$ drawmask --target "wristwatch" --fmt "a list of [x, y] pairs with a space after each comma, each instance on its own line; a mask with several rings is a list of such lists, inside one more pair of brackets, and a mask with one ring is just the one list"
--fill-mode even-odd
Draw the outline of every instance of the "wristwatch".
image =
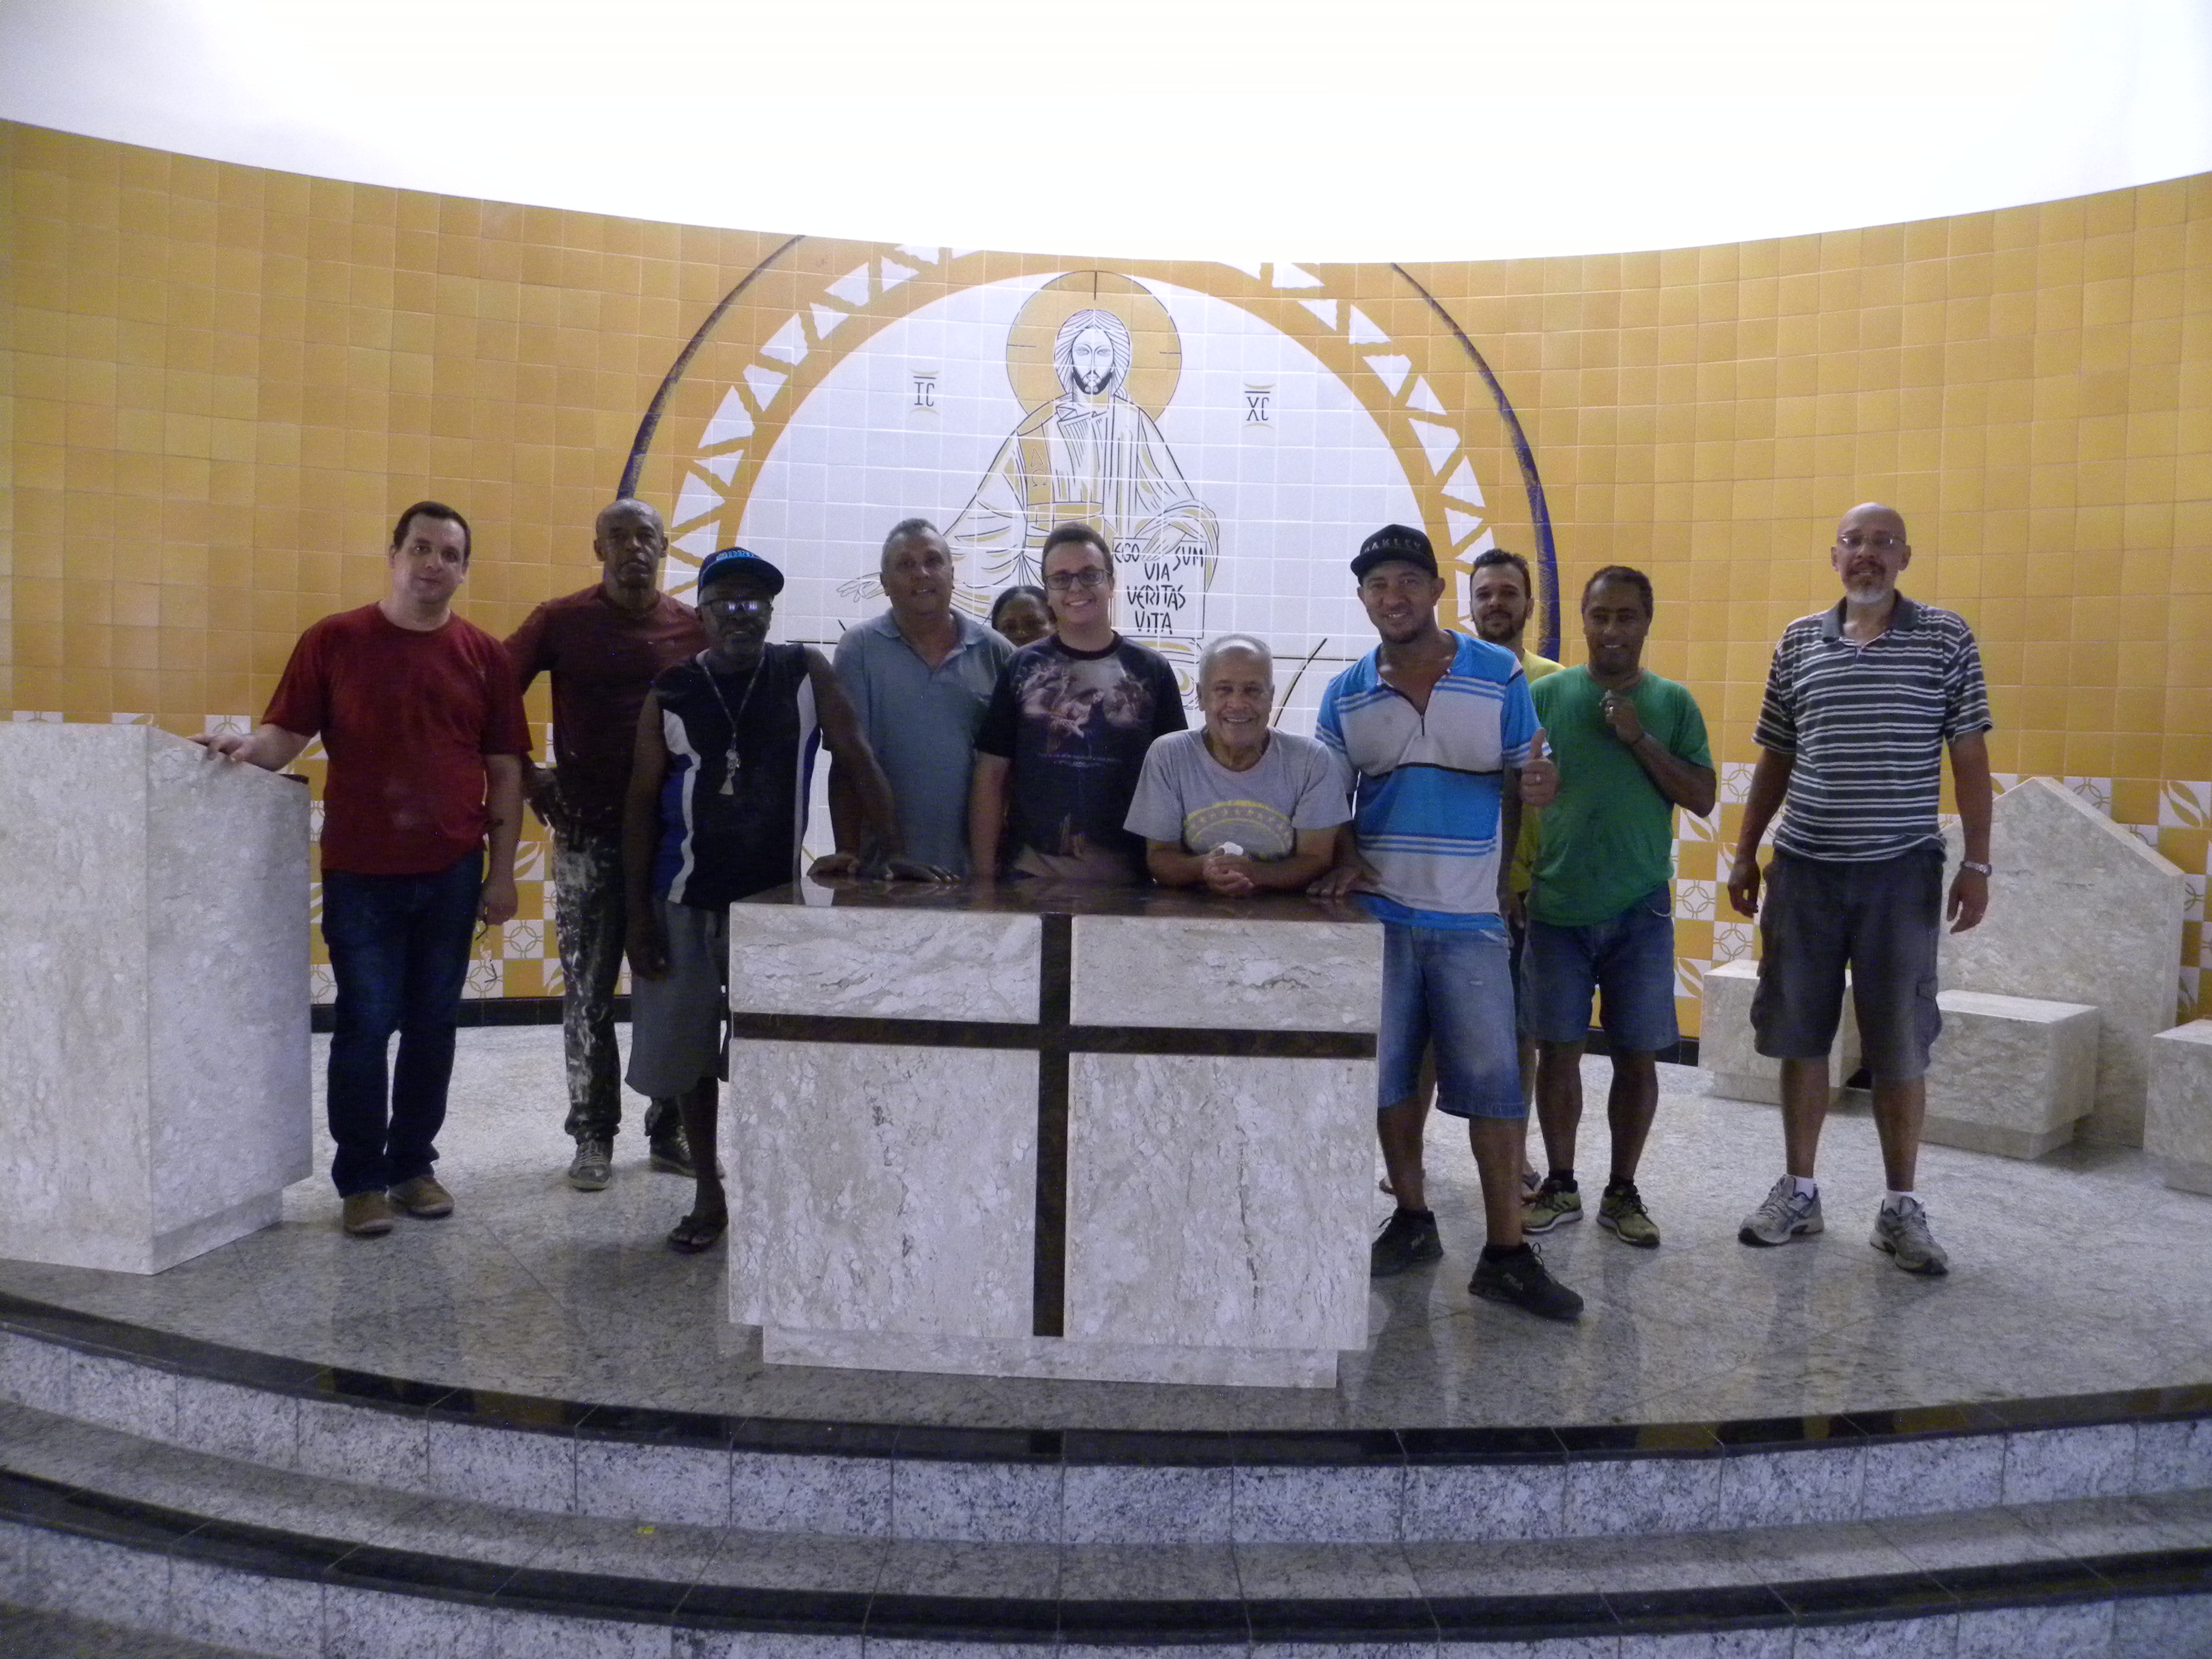
[[1970, 871], [1987, 878], [1993, 874], [1992, 866], [1986, 862], [1968, 860], [1962, 861], [1960, 867], [1963, 871]]

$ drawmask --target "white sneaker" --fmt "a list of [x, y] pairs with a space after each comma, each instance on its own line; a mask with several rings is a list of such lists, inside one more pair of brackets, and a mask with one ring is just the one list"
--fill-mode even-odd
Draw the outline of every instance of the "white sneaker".
[[1796, 1190], [1793, 1178], [1786, 1175], [1777, 1182], [1761, 1205], [1745, 1218], [1739, 1231], [1739, 1241], [1747, 1245], [1770, 1246], [1784, 1244], [1795, 1237], [1820, 1233], [1824, 1229], [1818, 1193], [1802, 1194]]
[[1942, 1276], [1948, 1273], [1948, 1255], [1932, 1238], [1923, 1208], [1917, 1199], [1905, 1198], [1894, 1211], [1885, 1205], [1878, 1212], [1870, 1245], [1891, 1255], [1896, 1266], [1905, 1271], [1925, 1276]]

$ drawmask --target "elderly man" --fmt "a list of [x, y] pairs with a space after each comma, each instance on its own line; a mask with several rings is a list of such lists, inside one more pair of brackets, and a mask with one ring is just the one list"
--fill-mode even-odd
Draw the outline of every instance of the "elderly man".
[[769, 561], [739, 547], [715, 552], [701, 566], [697, 604], [709, 647], [658, 677], [641, 708], [623, 821], [628, 951], [633, 977], [633, 1041], [627, 1081], [642, 1095], [678, 1099], [696, 1180], [694, 1206], [667, 1237], [671, 1247], [684, 1254], [706, 1250], [726, 1229], [726, 1201], [715, 1153], [729, 907], [738, 899], [796, 881], [813, 760], [826, 742], [837, 770], [849, 770], [868, 854], [846, 849], [815, 863], [815, 874], [848, 873], [882, 860], [893, 875], [927, 874], [903, 860], [887, 787], [830, 664], [812, 647], [767, 641], [782, 573]]
[[[1912, 553], [1903, 517], [1891, 507], [1870, 501], [1844, 515], [1829, 557], [1844, 590], [1835, 606], [1789, 624], [1775, 651], [1755, 738], [1760, 747], [1727, 888], [1737, 909], [1761, 918], [1763, 951], [1753, 1015], [1758, 1052], [1779, 1060], [1787, 1169], [1739, 1231], [1742, 1243], [1771, 1247], [1823, 1230], [1814, 1159], [1828, 1102], [1827, 1055], [1838, 1027], [1846, 968], [1850, 971], [1887, 1183], [1870, 1242], [1907, 1273], [1941, 1276], [1948, 1269], [1914, 1188], [1930, 1053], [1942, 1024], [1936, 999], [1938, 932], [1947, 915], [1955, 933], [1977, 926], [1987, 907], [1992, 797], [1985, 735], [1991, 725], [1977, 642], [1961, 617], [1905, 598], [1896, 585]], [[1943, 753], [1948, 747], [1965, 857], [1945, 898], [1939, 816]], [[1756, 851], [1778, 808], [1784, 814], [1763, 883]]]
[[1590, 576], [1580, 604], [1588, 661], [1542, 679], [1531, 693], [1560, 772], [1558, 796], [1546, 809], [1528, 913], [1521, 1008], [1522, 1029], [1540, 1044], [1537, 1099], [1550, 1171], [1523, 1218], [1524, 1231], [1540, 1233], [1583, 1216], [1574, 1164], [1582, 1107], [1581, 1060], [1596, 997], [1610, 1056], [1610, 1177], [1601, 1197], [1598, 1223], [1624, 1243], [1648, 1249], [1661, 1243], [1634, 1182], [1658, 1102], [1657, 1054], [1675, 1043], [1675, 960], [1671, 896], [1674, 808], [1702, 817], [1712, 810], [1717, 787], [1702, 713], [1686, 687], [1644, 670], [1641, 658], [1654, 607], [1649, 579], [1629, 566], [1606, 566]]
[[1001, 836], [1011, 828], [1011, 870], [1016, 874], [1105, 884], [1134, 884], [1144, 877], [1144, 841], [1123, 827], [1146, 753], [1155, 738], [1188, 726], [1173, 670], [1160, 654], [1121, 636], [1113, 627], [1114, 557], [1100, 533], [1084, 523], [1060, 525], [1046, 539], [1041, 557], [1055, 627], [1054, 635], [1015, 653], [1002, 672], [978, 736], [969, 812], [970, 869], [987, 879], [1000, 872]]
[[[554, 835], [555, 921], [563, 975], [563, 1033], [568, 1102], [564, 1129], [576, 1146], [566, 1178], [579, 1191], [603, 1190], [611, 1181], [613, 1146], [623, 1109], [613, 1006], [626, 929], [622, 862], [622, 817], [639, 712], [654, 676], [704, 649], [707, 641], [692, 609], [659, 591], [659, 580], [667, 545], [661, 516], [645, 501], [624, 498], [599, 511], [592, 538], [601, 578], [588, 588], [539, 605], [506, 643], [520, 686], [525, 692], [540, 673], [550, 673], [556, 769], [525, 765], [528, 799]], [[651, 1168], [678, 1175], [692, 1174], [676, 1102], [663, 1097], [651, 1102], [644, 1124]]]
[[1545, 805], [1554, 784], [1522, 670], [1509, 652], [1440, 629], [1434, 609], [1444, 589], [1428, 537], [1419, 529], [1392, 524], [1368, 537], [1352, 564], [1360, 600], [1380, 638], [1376, 650], [1337, 675], [1323, 696], [1317, 731], [1357, 784], [1351, 856], [1316, 884], [1325, 893], [1364, 889], [1368, 907], [1385, 925], [1384, 977], [1378, 1046], [1378, 1135], [1398, 1206], [1372, 1246], [1370, 1271], [1381, 1277], [1440, 1258], [1443, 1248], [1424, 1191], [1419, 1077], [1423, 1048], [1434, 1043], [1439, 1109], [1466, 1120], [1482, 1188], [1486, 1239], [1468, 1290], [1550, 1319], [1578, 1318], [1583, 1299], [1553, 1279], [1522, 1233], [1518, 1176], [1527, 1116], [1515, 1048], [1501, 848], [1511, 844], [1526, 778], [1528, 805]]
[[1261, 890], [1303, 890], [1333, 863], [1337, 829], [1350, 817], [1344, 787], [1328, 749], [1314, 739], [1270, 729], [1269, 718], [1274, 690], [1272, 655], [1266, 644], [1252, 635], [1228, 634], [1208, 643], [1198, 664], [1201, 728], [1163, 735], [1149, 749], [1125, 827], [1146, 840], [1147, 869], [1156, 881], [1166, 886], [1203, 886], [1223, 896], [1241, 896]]
[[[500, 641], [453, 613], [452, 601], [470, 566], [471, 532], [460, 513], [441, 502], [421, 501], [400, 514], [388, 550], [389, 591], [378, 603], [322, 618], [302, 635], [256, 731], [196, 739], [227, 758], [279, 770], [319, 734], [329, 757], [322, 838], [322, 927], [337, 990], [325, 1102], [344, 1231], [362, 1237], [390, 1232], [395, 1208], [426, 1219], [451, 1214], [454, 1200], [432, 1172], [447, 1105], [460, 1000], [476, 925], [502, 925], [516, 910], [514, 864], [521, 815], [520, 768], [529, 739], [520, 695]], [[395, 1030], [400, 1042], [387, 1092], [386, 1050]]]
[[[863, 735], [890, 781], [907, 856], [957, 875], [968, 873], [967, 822], [975, 738], [1000, 673], [1015, 648], [1000, 635], [955, 609], [953, 564], [944, 538], [927, 519], [909, 518], [895, 526], [884, 542], [879, 576], [890, 609], [845, 631], [834, 653], [834, 669], [856, 713]], [[830, 802], [842, 842], [857, 841], [856, 805], [842, 788]]]

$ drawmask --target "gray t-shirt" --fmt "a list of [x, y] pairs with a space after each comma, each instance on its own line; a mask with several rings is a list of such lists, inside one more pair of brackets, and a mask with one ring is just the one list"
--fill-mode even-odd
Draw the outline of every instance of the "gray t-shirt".
[[999, 675], [1015, 648], [999, 634], [956, 611], [960, 643], [934, 670], [927, 666], [900, 633], [892, 615], [887, 611], [848, 629], [836, 647], [832, 666], [856, 710], [863, 735], [887, 777], [908, 856], [963, 875], [968, 873], [967, 810], [973, 763], [973, 741]]
[[1151, 841], [1177, 844], [1194, 855], [1232, 842], [1255, 860], [1279, 860], [1295, 851], [1296, 831], [1334, 828], [1351, 818], [1349, 803], [1331, 755], [1317, 740], [1275, 730], [1260, 761], [1248, 771], [1231, 771], [1213, 760], [1200, 729], [1164, 735], [1151, 744], [1126, 823], [1126, 829]]

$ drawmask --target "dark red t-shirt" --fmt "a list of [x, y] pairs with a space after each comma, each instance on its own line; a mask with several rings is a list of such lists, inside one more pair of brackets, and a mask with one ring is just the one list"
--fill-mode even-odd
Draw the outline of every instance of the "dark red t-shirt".
[[324, 869], [362, 874], [426, 874], [446, 869], [483, 844], [487, 825], [484, 756], [527, 754], [529, 732], [509, 660], [497, 639], [457, 616], [429, 633], [402, 629], [374, 605], [323, 618], [307, 629], [295, 647], [264, 720], [296, 735], [322, 738], [328, 757], [322, 845]]
[[619, 834], [641, 703], [656, 676], [706, 648], [708, 641], [692, 608], [663, 593], [651, 610], [635, 617], [617, 611], [598, 585], [539, 605], [506, 643], [520, 689], [526, 691], [540, 672], [550, 672], [559, 793], [580, 830], [607, 835]]

